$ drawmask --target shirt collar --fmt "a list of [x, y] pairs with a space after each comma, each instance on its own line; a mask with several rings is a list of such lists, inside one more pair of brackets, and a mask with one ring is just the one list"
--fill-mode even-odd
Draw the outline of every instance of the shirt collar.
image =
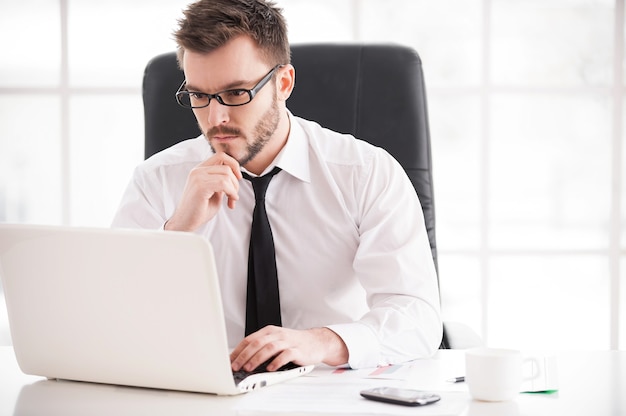
[[305, 182], [310, 182], [311, 178], [309, 162], [309, 149], [307, 135], [289, 110], [287, 110], [290, 124], [290, 130], [287, 142], [281, 150], [268, 170], [270, 170], [276, 165], [293, 176]]

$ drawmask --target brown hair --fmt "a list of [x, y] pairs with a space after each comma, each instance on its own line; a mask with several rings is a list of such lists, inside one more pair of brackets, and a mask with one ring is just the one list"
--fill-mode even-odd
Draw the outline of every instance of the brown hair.
[[235, 37], [242, 35], [250, 36], [258, 45], [262, 56], [271, 66], [290, 63], [290, 49], [287, 34], [287, 26], [281, 10], [271, 0], [200, 0], [189, 5], [184, 12], [184, 18], [179, 20], [179, 28], [174, 34], [178, 47], [177, 55], [179, 64], [182, 69], [182, 60], [185, 50], [203, 53], [212, 51], [222, 46]]

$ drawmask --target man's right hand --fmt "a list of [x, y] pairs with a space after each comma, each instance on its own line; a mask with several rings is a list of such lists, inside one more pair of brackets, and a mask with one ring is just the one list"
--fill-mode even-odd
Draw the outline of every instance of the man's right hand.
[[233, 210], [238, 199], [239, 182], [242, 178], [239, 163], [233, 158], [225, 153], [217, 153], [197, 166], [189, 173], [182, 197], [174, 213], [164, 226], [164, 230], [189, 231], [194, 231], [214, 217], [220, 208], [224, 194], [228, 199], [228, 207]]

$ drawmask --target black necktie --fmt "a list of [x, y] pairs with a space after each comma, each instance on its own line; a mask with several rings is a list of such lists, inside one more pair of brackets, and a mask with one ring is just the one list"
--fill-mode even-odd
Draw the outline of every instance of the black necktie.
[[253, 215], [249, 251], [245, 334], [246, 336], [268, 325], [282, 326], [281, 320], [278, 283], [274, 246], [272, 233], [265, 207], [265, 194], [270, 181], [281, 169], [276, 166], [272, 171], [265, 175], [258, 177], [252, 177], [243, 171], [243, 176], [252, 183], [256, 200]]

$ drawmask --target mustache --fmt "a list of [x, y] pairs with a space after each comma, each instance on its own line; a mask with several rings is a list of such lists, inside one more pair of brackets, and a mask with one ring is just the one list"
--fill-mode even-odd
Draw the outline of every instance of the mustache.
[[210, 138], [216, 135], [235, 135], [240, 136], [241, 132], [238, 128], [225, 126], [216, 126], [211, 128], [205, 132], [205, 137]]

